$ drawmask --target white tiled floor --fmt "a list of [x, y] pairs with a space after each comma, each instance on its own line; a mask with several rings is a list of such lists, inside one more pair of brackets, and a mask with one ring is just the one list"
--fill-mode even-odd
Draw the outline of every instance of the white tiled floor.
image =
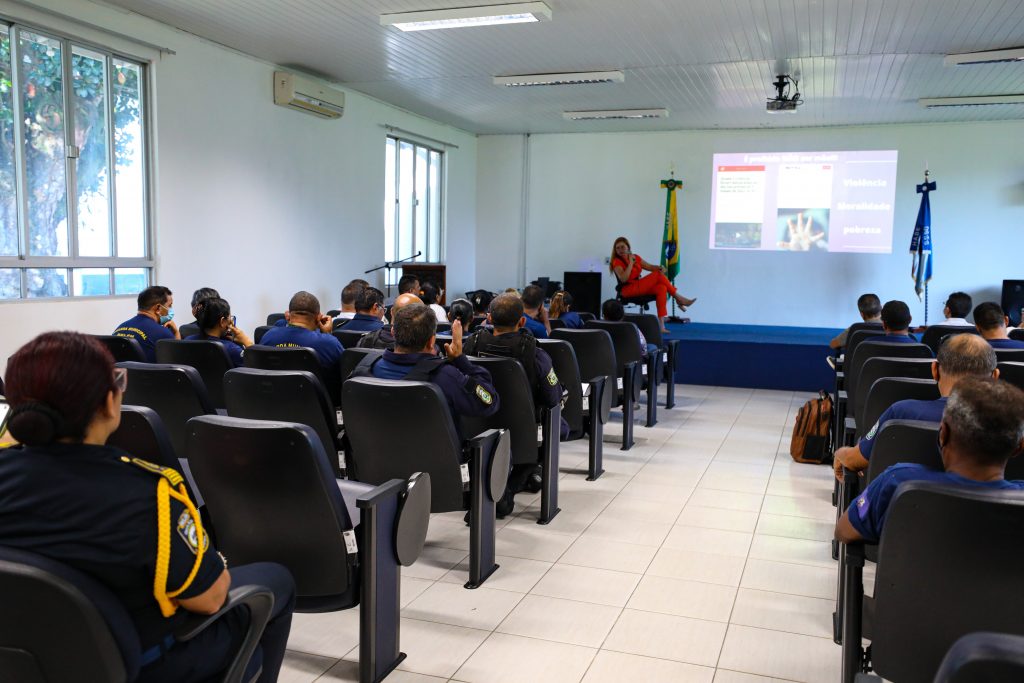
[[[642, 428], [643, 410], [637, 414], [637, 445], [627, 453], [605, 443], [605, 474], [597, 482], [585, 482], [586, 440], [561, 444], [560, 514], [548, 527], [535, 524], [539, 497], [517, 496], [516, 516], [501, 523], [497, 541], [500, 568], [479, 590], [466, 590], [468, 533], [460, 514], [433, 515], [426, 550], [416, 565], [403, 571], [402, 650], [409, 655], [389, 682], [459, 681], [463, 683], [660, 681], [714, 683], [824, 682], [837, 680], [841, 653], [830, 637], [836, 573], [829, 546], [835, 513], [830, 503], [831, 468], [792, 463], [787, 445], [795, 412], [809, 396], [785, 392], [680, 385], [674, 410], [659, 408], [656, 428]], [[296, 614], [281, 681], [357, 681], [358, 614]], [[621, 434], [615, 413], [607, 435]]]

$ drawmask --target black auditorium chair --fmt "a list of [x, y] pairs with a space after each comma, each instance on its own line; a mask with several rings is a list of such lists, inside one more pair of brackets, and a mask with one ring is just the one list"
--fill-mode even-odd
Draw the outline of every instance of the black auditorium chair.
[[567, 392], [562, 409], [562, 416], [570, 426], [569, 440], [576, 440], [588, 434], [588, 481], [596, 480], [603, 472], [603, 429], [609, 418], [610, 395], [606, 401], [606, 376], [599, 375], [582, 380], [575, 352], [571, 344], [561, 339], [538, 339], [538, 345], [550, 355], [555, 371]]
[[[636, 327], [633, 323], [596, 320], [586, 322], [583, 329], [599, 329], [608, 332], [612, 339], [615, 353], [618, 376], [622, 378], [622, 386], [617, 388], [624, 394], [621, 400], [625, 405], [627, 394], [632, 393], [631, 403], [638, 401], [643, 388], [647, 389], [647, 410], [645, 427], [654, 427], [657, 422], [657, 381], [658, 353], [648, 354], [646, 360], [642, 354]], [[632, 391], [627, 383], [632, 378]]]
[[266, 332], [273, 328], [270, 326], [264, 325], [256, 328], [254, 332], [253, 337], [254, 344], [259, 344]]
[[115, 336], [111, 335], [94, 335], [92, 336], [105, 346], [111, 354], [116, 362], [124, 362], [128, 361], [147, 362], [147, 359], [138, 341], [133, 338]]
[[581, 377], [605, 377], [605, 387], [601, 413], [605, 415], [610, 408], [622, 405], [623, 416], [622, 450], [628, 450], [634, 445], [633, 432], [633, 402], [628, 400], [624, 406], [621, 401], [622, 393], [618, 386], [623, 380], [619, 374], [614, 348], [611, 337], [606, 331], [595, 329], [561, 329], [552, 332], [552, 338], [566, 341], [573, 347], [579, 366]]
[[957, 640], [944, 657], [933, 683], [994, 683], [1002, 681], [1024, 681], [1024, 636], [989, 632], [977, 632], [963, 636]]
[[626, 314], [623, 320], [636, 324], [648, 342], [660, 348], [659, 367], [657, 377], [664, 380], [666, 384], [666, 398], [665, 409], [671, 409], [675, 404], [675, 373], [678, 362], [678, 351], [681, 340], [675, 339], [663, 339], [660, 323], [657, 316], [650, 314]]
[[[978, 631], [991, 631], [1024, 636], [1024, 594], [1018, 588], [1024, 569], [1024, 548], [1018, 538], [1024, 522], [1024, 496], [1019, 491], [989, 490], [922, 481], [903, 482], [892, 499], [878, 550], [874, 597], [864, 600], [863, 578], [864, 544], [848, 544], [843, 572], [844, 594], [842, 682], [853, 683], [857, 673], [869, 667], [885, 679], [905, 683], [927, 683], [932, 681], [947, 651], [959, 637]], [[862, 647], [862, 636], [871, 642], [868, 651]]]
[[240, 368], [229, 371], [224, 378], [224, 390], [228, 416], [241, 418], [305, 424], [314, 430], [335, 473], [340, 475], [346, 470], [335, 410], [323, 387], [313, 374], [307, 371], [266, 370], [253, 368]]
[[284, 313], [272, 313], [267, 316], [266, 323], [267, 326], [274, 326], [278, 321], [282, 320], [286, 317]]
[[[844, 360], [850, 357], [852, 338], [854, 333], [864, 330], [871, 331], [872, 334], [882, 334], [882, 327], [880, 322], [861, 322], [852, 324], [848, 329], [847, 340], [847, 344], [841, 348], [842, 356], [835, 359], [834, 364], [836, 372], [836, 378], [835, 393], [833, 397], [834, 403], [838, 404], [838, 390], [845, 390], [844, 381], [845, 377], [844, 368]], [[859, 340], [865, 337], [860, 335]]]
[[[0, 546], [0, 592], [4, 597], [3, 615], [0, 619], [0, 680], [24, 683], [55, 683], [63, 681], [135, 681], [140, 671], [142, 647], [133, 623], [125, 607], [110, 589], [78, 569], [33, 552]], [[232, 586], [226, 604], [214, 615], [190, 614], [173, 636], [179, 643], [194, 638], [232, 609], [245, 608], [248, 614], [248, 628], [222, 681], [233, 683], [256, 680], [259, 672], [245, 678], [245, 672], [273, 609], [273, 592], [266, 587], [255, 585]]]
[[156, 345], [156, 362], [163, 364], [185, 365], [195, 368], [204, 382], [210, 402], [217, 409], [225, 409], [223, 382], [224, 374], [234, 366], [222, 343], [210, 340], [159, 340]]
[[858, 429], [858, 436], [862, 434], [873, 425], [865, 423], [864, 413], [867, 402], [868, 394], [875, 381], [884, 377], [899, 377], [923, 379], [932, 379], [931, 371], [933, 359], [929, 358], [906, 358], [877, 356], [866, 359], [858, 374], [857, 381], [857, 390], [854, 394], [854, 401], [852, 405], [848, 405], [848, 411], [855, 418]]
[[292, 423], [213, 416], [197, 418], [189, 422], [188, 455], [194, 460], [197, 483], [207, 492], [209, 513], [217, 530], [217, 547], [236, 564], [271, 560], [287, 567], [296, 581], [296, 612], [319, 613], [360, 607], [359, 680], [364, 683], [381, 680], [406, 657], [399, 650], [399, 568], [414, 563], [423, 547], [428, 524], [431, 478], [418, 472], [402, 478], [383, 481], [377, 488], [335, 478], [317, 435], [308, 426]]
[[616, 298], [624, 307], [630, 305], [635, 305], [645, 312], [649, 309], [650, 304], [656, 301], [655, 295], [643, 295], [631, 297], [625, 297], [621, 292], [624, 283], [618, 282], [615, 288]]
[[1024, 362], [1024, 349], [999, 349], [995, 349], [998, 362]]
[[931, 379], [900, 377], [883, 377], [876, 380], [870, 387], [864, 409], [864, 426], [858, 429], [858, 436], [866, 433], [878, 420], [888, 408], [898, 401], [910, 399], [919, 400], [936, 400], [940, 398], [937, 381]]
[[436, 325], [436, 334], [450, 334], [452, 328], [451, 323], [447, 322], [441, 322], [439, 321]]
[[566, 327], [565, 323], [563, 320], [555, 318], [549, 320], [549, 325], [552, 330], [557, 329], [561, 329]]
[[597, 317], [594, 313], [583, 311], [579, 311], [578, 314], [581, 320], [584, 322], [597, 319]]
[[1024, 362], [999, 362], [997, 366], [999, 370], [999, 379], [1006, 381], [1020, 388], [1024, 389]]
[[931, 349], [933, 353], [937, 353], [942, 341], [950, 336], [963, 333], [980, 334], [974, 326], [934, 325], [926, 328], [921, 335], [920, 341]]
[[358, 344], [360, 340], [367, 332], [351, 330], [346, 330], [343, 328], [333, 330], [333, 335], [341, 342], [342, 346], [346, 349], [354, 347]]
[[314, 350], [304, 347], [291, 347], [283, 348], [254, 345], [246, 349], [243, 359], [245, 367], [268, 370], [282, 370], [305, 371], [312, 373], [321, 383], [331, 400], [333, 405], [339, 405], [340, 383], [340, 378], [327, 376]]
[[1013, 330], [1010, 330], [1008, 334], [1009, 338], [1020, 341], [1024, 341], [1024, 329], [1018, 328]]
[[856, 389], [858, 388], [858, 378], [860, 371], [867, 359], [877, 357], [900, 358], [933, 358], [931, 351], [926, 345], [916, 343], [878, 342], [859, 343], [852, 357], [848, 357], [844, 365], [845, 373], [845, 392], [840, 392], [840, 398], [837, 408], [837, 417], [844, 421], [836, 423], [839, 429], [836, 433], [844, 435], [844, 444], [848, 445], [856, 430], [856, 413], [851, 414], [850, 406], [857, 405]]
[[489, 372], [500, 400], [498, 412], [488, 417], [461, 417], [462, 432], [469, 434], [482, 433], [489, 429], [507, 430], [510, 438], [511, 465], [542, 465], [541, 506], [538, 524], [548, 524], [560, 511], [558, 504], [559, 450], [561, 406], [537, 409], [529, 381], [521, 364], [513, 358], [483, 357], [472, 357], [471, 362]]
[[179, 334], [181, 339], [185, 339], [190, 336], [200, 334], [201, 331], [197, 323], [188, 323], [179, 327]]
[[[368, 356], [380, 356], [384, 354], [384, 349], [375, 349], [355, 347], [346, 347], [342, 354], [340, 362], [340, 382], [343, 384], [349, 377], [361, 361]], [[340, 402], [339, 404], [342, 411], [344, 407]], [[342, 392], [341, 399], [344, 400], [344, 392]], [[342, 418], [338, 420], [343, 424], [343, 413]]]
[[[359, 482], [378, 484], [395, 478], [403, 479], [415, 472], [428, 472], [431, 482], [431, 513], [464, 510], [464, 491], [468, 489], [470, 501], [470, 540], [469, 579], [465, 588], [478, 588], [497, 568], [495, 550], [496, 531], [494, 506], [504, 493], [510, 466], [509, 437], [501, 430], [488, 430], [462, 443], [441, 390], [432, 383], [359, 377], [346, 380], [343, 386], [348, 438], [351, 445], [350, 466]], [[395, 416], [400, 416], [401, 428], [395, 429]]]
[[128, 384], [123, 399], [123, 404], [144, 406], [151, 409], [160, 416], [175, 453], [182, 457], [187, 457], [185, 448], [186, 424], [193, 417], [204, 415], [214, 415], [217, 411], [209, 400], [204, 383], [195, 369], [189, 366], [130, 362], [116, 364], [128, 370]]

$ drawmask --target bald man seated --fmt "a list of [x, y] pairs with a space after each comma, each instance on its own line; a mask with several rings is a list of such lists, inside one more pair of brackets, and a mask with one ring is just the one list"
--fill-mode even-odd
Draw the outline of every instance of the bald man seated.
[[998, 378], [997, 360], [994, 350], [983, 338], [972, 334], [960, 334], [947, 338], [940, 347], [931, 368], [932, 375], [938, 384], [940, 398], [932, 401], [910, 399], [896, 402], [883, 413], [877, 422], [856, 445], [840, 448], [835, 451], [833, 464], [836, 478], [842, 480], [844, 468], [858, 472], [867, 469], [875, 438], [886, 422], [895, 419], [918, 420], [937, 423], [941, 421], [947, 399], [957, 382], [966, 377]]
[[[362, 348], [381, 349], [395, 351], [395, 338], [392, 325], [388, 324], [364, 335], [357, 343], [357, 347]], [[395, 300], [391, 310], [391, 318], [394, 319], [398, 311], [411, 304], [422, 304], [420, 298], [412, 293], [408, 292], [399, 295]]]

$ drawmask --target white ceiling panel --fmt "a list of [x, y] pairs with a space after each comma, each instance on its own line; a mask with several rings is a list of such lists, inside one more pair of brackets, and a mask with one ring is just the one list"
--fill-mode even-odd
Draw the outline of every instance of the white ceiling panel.
[[[945, 53], [1024, 46], [1024, 2], [1018, 0], [545, 0], [554, 12], [551, 22], [408, 33], [379, 25], [379, 14], [474, 4], [463, 0], [107, 0], [111, 3], [274, 63], [320, 75], [390, 103], [473, 132], [503, 133], [821, 126], [1024, 118], [1024, 105], [924, 110], [917, 98], [1024, 93], [1024, 63], [961, 67], [943, 66]], [[625, 83], [505, 89], [492, 83], [493, 76], [527, 73], [614, 70], [625, 71]], [[671, 116], [661, 120], [572, 122], [562, 119], [564, 109], [669, 108]], [[793, 115], [767, 115], [764, 100], [774, 94], [770, 83], [779, 72], [797, 76], [806, 103]]]

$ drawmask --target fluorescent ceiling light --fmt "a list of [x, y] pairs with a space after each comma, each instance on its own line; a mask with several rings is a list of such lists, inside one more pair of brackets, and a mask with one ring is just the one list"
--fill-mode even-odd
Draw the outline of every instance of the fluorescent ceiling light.
[[509, 87], [517, 87], [614, 83], [624, 82], [624, 73], [620, 71], [595, 71], [593, 72], [558, 73], [514, 75], [510, 76], [497, 76], [492, 79], [494, 84]]
[[552, 10], [543, 2], [524, 2], [519, 3], [491, 5], [385, 14], [380, 15], [380, 23], [385, 26], [392, 25], [403, 31], [412, 31], [535, 22], [552, 20]]
[[664, 118], [668, 116], [668, 109], [660, 108], [662, 109], [634, 109], [612, 110], [582, 111], [567, 111], [563, 112], [563, 118], [570, 120], [601, 120], [634, 119]]
[[979, 64], [986, 64], [1012, 62], [1024, 62], [1024, 48], [1012, 48], [969, 53], [950, 54], [945, 56], [944, 63], [945, 66], [955, 66]]
[[1024, 94], [1016, 94], [1014, 95], [976, 96], [933, 98], [922, 98], [918, 100], [919, 105], [926, 108], [949, 107], [976, 106], [994, 105], [1015, 104], [1024, 104]]

